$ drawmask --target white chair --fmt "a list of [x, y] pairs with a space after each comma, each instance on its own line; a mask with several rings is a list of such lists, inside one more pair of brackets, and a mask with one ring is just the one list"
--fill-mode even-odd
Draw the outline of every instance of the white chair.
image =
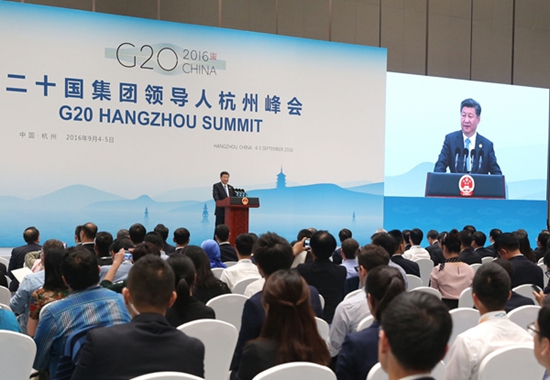
[[0, 303], [0, 309], [2, 309], [12, 311], [12, 310], [9, 305], [4, 304]]
[[221, 279], [220, 278], [225, 268], [212, 268], [211, 270], [214, 275], [217, 279]]
[[328, 323], [324, 320], [318, 317], [315, 317], [318, 332], [322, 339], [328, 342], [329, 335], [329, 331], [330, 329]]
[[179, 330], [192, 337], [198, 338], [205, 345], [205, 359], [204, 364], [206, 380], [226, 380], [238, 337], [238, 331], [232, 324], [217, 320], [207, 319], [203, 319], [186, 323], [178, 327]]
[[489, 263], [487, 262], [491, 262], [495, 259], [494, 258], [490, 256], [486, 256], [481, 259], [482, 260], [482, 264]]
[[548, 284], [549, 280], [548, 276], [546, 276], [545, 272], [548, 270], [546, 265], [543, 263], [539, 262], [538, 266], [540, 267], [544, 274], [543, 279], [543, 284], [545, 289]]
[[364, 330], [365, 329], [371, 326], [374, 321], [374, 316], [370, 315], [361, 320], [358, 325], [357, 330], [358, 331]]
[[[544, 262], [544, 257], [543, 257], [539, 259], [537, 264], [543, 264]], [[546, 271], [546, 269], [543, 270]]]
[[[386, 372], [382, 368], [379, 362], [372, 367], [367, 376], [366, 380], [388, 380], [389, 378]], [[445, 380], [446, 374], [446, 365], [441, 360], [432, 371], [431, 376], [436, 380]]]
[[159, 372], [151, 373], [132, 378], [131, 380], [202, 380], [202, 378], [190, 374], [178, 372], [172, 372], [167, 371], [163, 372]]
[[212, 298], [205, 304], [215, 310], [216, 320], [220, 320], [232, 324], [239, 332], [241, 325], [241, 321], [244, 305], [248, 298], [240, 294], [225, 294]]
[[237, 261], [227, 261], [223, 263], [228, 267], [228, 268], [237, 264]]
[[319, 293], [319, 298], [322, 310], [323, 308], [324, 310], [325, 305], [325, 301], [324, 297], [320, 294]]
[[5, 275], [6, 280], [8, 287], [8, 289], [11, 283], [11, 278], [9, 276]]
[[431, 294], [435, 296], [439, 299], [441, 300], [442, 298], [442, 296], [440, 292], [436, 289], [431, 287], [426, 286], [423, 286], [419, 287], [409, 290], [411, 292], [418, 291], [425, 292]]
[[523, 329], [527, 330], [527, 326], [536, 321], [538, 316], [539, 311], [541, 307], [537, 305], [525, 305], [511, 310], [508, 314], [508, 319], [515, 323]]
[[533, 344], [528, 345], [517, 345], [505, 347], [494, 351], [485, 357], [481, 362], [478, 375], [478, 380], [493, 380], [497, 379], [501, 380], [532, 379], [542, 379], [545, 369], [539, 365], [533, 353]]
[[[451, 335], [448, 343], [450, 348], [458, 335], [467, 330], [475, 326], [479, 323], [480, 314], [478, 310], [470, 307], [463, 308], [457, 308], [449, 311], [453, 322], [453, 327]], [[449, 357], [447, 354], [446, 359]]]
[[424, 286], [423, 281], [421, 278], [415, 275], [409, 274], [407, 274], [406, 277], [407, 277], [408, 285], [408, 290], [411, 290], [418, 287]]
[[0, 330], [0, 376], [2, 380], [18, 380], [29, 379], [36, 352], [36, 346], [34, 340], [28, 336], [23, 334], [5, 330]]
[[362, 291], [362, 289], [359, 289], [352, 291], [347, 294], [344, 298], [345, 301], [347, 299], [354, 296]]
[[472, 267], [470, 268], [474, 269], [474, 273], [483, 265], [479, 263], [474, 263], [469, 265]]
[[9, 264], [9, 260], [7, 258], [0, 256], [0, 263], [4, 264], [6, 266], [6, 270], [8, 268]]
[[3, 286], [0, 286], [0, 303], [2, 303], [8, 305], [10, 304], [11, 294], [10, 290], [7, 288]]
[[470, 286], [462, 291], [459, 297], [458, 308], [472, 308], [474, 307], [472, 295], [472, 290]]
[[258, 277], [249, 277], [251, 278], [246, 278], [239, 281], [234, 285], [232, 289], [232, 293], [237, 294], [244, 295], [247, 286], [253, 282], [254, 282], [260, 278]]
[[419, 259], [415, 261], [419, 266], [420, 272], [420, 277], [422, 278], [423, 284], [424, 286], [428, 286], [429, 284], [431, 273], [433, 269], [434, 265], [433, 261], [430, 259]]
[[260, 373], [253, 378], [253, 380], [302, 380], [306, 379], [325, 380], [336, 380], [336, 376], [334, 372], [326, 366], [307, 362], [292, 362], [275, 366]]
[[533, 293], [533, 288], [531, 284], [525, 284], [523, 285], [519, 285], [511, 290], [525, 297], [527, 297], [531, 299], [537, 304], [537, 302], [536, 298]]

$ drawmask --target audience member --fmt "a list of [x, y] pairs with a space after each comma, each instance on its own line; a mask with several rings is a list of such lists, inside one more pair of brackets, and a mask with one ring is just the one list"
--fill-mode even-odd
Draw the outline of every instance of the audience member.
[[541, 269], [537, 265], [530, 261], [520, 252], [518, 239], [511, 233], [503, 233], [496, 239], [495, 246], [496, 250], [501, 257], [510, 260], [514, 268], [514, 279], [512, 282], [512, 288], [525, 284], [534, 284], [542, 289], [544, 285], [543, 282], [543, 274]]
[[332, 255], [332, 259], [333, 263], [338, 264], [342, 264], [342, 262], [344, 258], [342, 254], [342, 247], [343, 241], [347, 239], [352, 238], [352, 231], [346, 228], [344, 228], [339, 231], [338, 237], [340, 242], [340, 246], [336, 248], [333, 254]]
[[183, 251], [188, 245], [190, 241], [190, 232], [185, 228], [176, 228], [178, 229], [174, 230], [173, 236], [173, 240], [176, 245], [174, 252], [175, 253], [182, 253]]
[[[512, 310], [518, 307], [523, 306], [530, 305], [534, 305], [535, 303], [531, 298], [523, 296], [510, 289], [511, 291], [511, 296], [507, 301], [505, 305], [505, 310], [507, 314]], [[502, 258], [499, 258], [492, 261], [502, 267], [508, 274], [510, 278], [510, 283], [514, 280], [514, 269], [510, 261]]]
[[[313, 235], [313, 232], [309, 229], [303, 229], [298, 232], [297, 239], [292, 244], [293, 248], [298, 247], [303, 248], [299, 251], [293, 249], [295, 256], [292, 264], [292, 268], [296, 268], [299, 264], [308, 263], [312, 261], [310, 250], [309, 241]], [[301, 242], [301, 245], [296, 246], [296, 244]]]
[[281, 270], [272, 274], [266, 282], [263, 292], [262, 303], [267, 311], [260, 335], [257, 339], [247, 344], [243, 351], [241, 363], [237, 376], [239, 380], [251, 380], [259, 373], [276, 365], [296, 361], [328, 365], [330, 356], [325, 343], [318, 333], [312, 309], [309, 302], [310, 296], [309, 288], [303, 278], [293, 270]]
[[494, 245], [495, 242], [502, 233], [503, 232], [499, 229], [492, 229], [490, 232], [489, 236], [489, 240], [491, 244], [492, 245], [487, 246], [486, 249], [493, 252], [493, 257], [499, 257], [496, 249]]
[[537, 320], [532, 324], [527, 327], [529, 333], [533, 336], [534, 344], [534, 354], [539, 364], [547, 369], [546, 370], [543, 380], [548, 380], [548, 374], [550, 370], [550, 304], [545, 303], [539, 311]]
[[139, 223], [135, 223], [128, 229], [130, 240], [134, 243], [132, 244], [136, 245], [143, 242], [146, 234], [146, 229], [143, 225]]
[[474, 275], [474, 270], [470, 265], [463, 263], [459, 254], [461, 246], [461, 242], [458, 231], [454, 229], [442, 238], [443, 253], [445, 257], [445, 262], [433, 268], [430, 278], [431, 283], [430, 286], [436, 289], [442, 294], [443, 302], [451, 309], [458, 307], [458, 300], [462, 291], [471, 286]]
[[155, 232], [150, 232], [145, 235], [144, 239], [144, 243], [150, 243], [154, 245], [159, 251], [161, 256], [161, 258], [166, 259], [168, 258], [167, 254], [164, 251], [164, 242], [159, 234]]
[[240, 280], [251, 278], [259, 278], [261, 277], [255, 264], [251, 260], [252, 248], [255, 240], [248, 234], [241, 234], [235, 239], [238, 261], [236, 265], [226, 268], [221, 275], [220, 280], [226, 283], [232, 291], [234, 287]]
[[153, 231], [157, 233], [161, 236], [163, 243], [163, 248], [162, 250], [167, 254], [165, 255], [169, 255], [175, 251], [175, 246], [174, 246], [170, 244], [166, 241], [169, 235], [169, 229], [165, 226], [162, 224], [157, 224]]
[[125, 229], [121, 229], [117, 232], [116, 239], [116, 240], [129, 239], [131, 240], [129, 230]]
[[[494, 263], [485, 263], [476, 272], [472, 286], [472, 296], [474, 304], [480, 313], [480, 324], [458, 335], [449, 353], [446, 380], [474, 380], [478, 378], [479, 367], [483, 359], [494, 350], [515, 344], [532, 344], [533, 339], [524, 329], [508, 319], [504, 309], [506, 302], [510, 296], [510, 277], [502, 267]], [[497, 243], [497, 251], [501, 251], [498, 244], [499, 239]]]
[[487, 250], [484, 246], [486, 242], [486, 235], [481, 231], [477, 231], [472, 234], [472, 248], [474, 249], [474, 253], [478, 255], [480, 258], [487, 257], [496, 257], [492, 255], [496, 253], [491, 250]]
[[41, 251], [40, 240], [40, 234], [38, 230], [34, 227], [29, 227], [24, 230], [23, 237], [26, 243], [24, 246], [17, 247], [12, 249], [10, 259], [8, 267], [8, 275], [11, 280], [9, 287], [9, 291], [13, 292], [17, 291], [19, 284], [18, 280], [13, 276], [12, 271], [23, 267], [26, 254], [33, 251]]
[[[119, 240], [117, 239], [110, 245], [108, 249], [111, 257], [112, 265], [107, 265], [101, 266], [100, 271], [100, 281], [102, 282], [106, 279], [106, 275], [113, 266], [115, 266], [114, 259], [116, 253], [123, 249], [127, 253], [131, 253], [135, 248], [131, 240], [127, 239], [123, 239]], [[107, 281], [114, 283], [122, 281], [126, 279], [131, 268], [133, 263], [133, 254], [132, 257], [124, 259], [119, 266], [117, 262], [116, 271], [113, 278], [108, 278]]]
[[207, 255], [210, 262], [210, 268], [227, 268], [227, 266], [222, 262], [221, 257], [220, 247], [215, 240], [209, 239], [202, 242], [201, 247]]
[[472, 225], [465, 225], [462, 230], [465, 231], [463, 230], [470, 232], [470, 234], [472, 234], [476, 232], [477, 231], [475, 227]]
[[344, 296], [343, 291], [346, 278], [346, 268], [332, 263], [329, 259], [336, 246], [336, 241], [332, 235], [326, 231], [317, 231], [310, 239], [311, 253], [314, 259], [312, 263], [298, 265], [296, 269], [309, 285], [314, 286], [325, 299], [324, 316], [325, 321], [331, 323], [337, 305], [342, 301]]
[[[196, 281], [193, 290], [193, 294], [197, 299], [205, 304], [211, 299], [217, 296], [224, 294], [231, 293], [231, 292], [227, 285], [214, 276], [211, 270], [211, 264], [207, 255], [201, 247], [195, 246], [187, 246], [184, 253], [186, 255], [192, 260], [196, 270]], [[216, 246], [218, 245], [211, 240]]]
[[407, 229], [404, 229], [402, 232], [403, 237], [406, 244], [405, 247], [405, 252], [409, 250], [411, 246], [410, 239], [411, 230]]
[[366, 279], [366, 287], [368, 306], [375, 320], [369, 327], [363, 330], [347, 335], [343, 343], [337, 362], [336, 369], [336, 373], [338, 380], [365, 380], [370, 369], [378, 362], [378, 346], [380, 321], [388, 305], [396, 296], [405, 291], [405, 284], [399, 271], [394, 268], [387, 266], [378, 266], [370, 271]]
[[434, 380], [429, 374], [443, 358], [448, 348], [448, 343], [452, 330], [452, 319], [444, 304], [432, 295], [421, 292], [404, 292], [395, 298], [388, 306], [381, 320], [383, 328], [380, 332], [379, 345], [379, 360], [383, 369], [389, 376], [389, 380], [407, 379], [426, 380]]
[[81, 226], [80, 235], [81, 246], [89, 250], [95, 254], [94, 243], [97, 234], [98, 228], [94, 223], [89, 222]]
[[16, 332], [20, 333], [21, 331], [19, 324], [15, 315], [12, 311], [0, 308], [0, 330], [4, 330]]
[[193, 296], [192, 289], [195, 283], [196, 275], [195, 267], [192, 261], [188, 256], [182, 255], [173, 255], [167, 259], [167, 263], [172, 267], [175, 275], [175, 286], [177, 297], [172, 306], [167, 309], [166, 316], [167, 320], [172, 326], [177, 327], [185, 323], [199, 319], [215, 319], [215, 314], [214, 310], [203, 303]]
[[358, 273], [356, 269], [357, 265], [356, 256], [358, 252], [360, 247], [358, 242], [354, 238], [350, 238], [343, 241], [340, 252], [341, 252], [341, 265], [345, 267], [347, 272], [346, 279], [358, 277]]
[[513, 231], [514, 236], [518, 239], [520, 252], [530, 261], [536, 264], [537, 262], [536, 256], [531, 247], [527, 232], [522, 229], [520, 229], [514, 232]]
[[176, 296], [174, 290], [175, 276], [170, 266], [158, 257], [148, 255], [137, 262], [132, 268], [128, 277], [127, 288], [123, 290], [124, 301], [133, 317], [130, 323], [89, 330], [72, 379], [77, 380], [95, 379], [124, 380], [153, 372], [164, 371], [184, 372], [200, 377], [204, 377], [204, 363], [205, 349], [203, 343], [198, 339], [189, 337], [169, 324], [165, 317], [166, 310], [174, 303]]
[[225, 262], [228, 261], [238, 261], [237, 254], [234, 247], [230, 245], [229, 240], [230, 234], [229, 227], [224, 224], [220, 224], [216, 226], [215, 233], [215, 239], [219, 246], [221, 258], [221, 261]]
[[537, 237], [536, 241], [537, 247], [533, 252], [535, 254], [537, 262], [542, 258], [543, 258], [545, 254], [547, 251], [547, 241], [549, 236], [550, 238], [550, 234], [546, 231], [541, 231]]
[[420, 246], [423, 239], [423, 232], [417, 228], [413, 228], [410, 232], [409, 240], [408, 240], [410, 244], [410, 248], [403, 253], [403, 257], [409, 260], [415, 261], [422, 258], [429, 259], [431, 258], [429, 252], [425, 249]]
[[81, 239], [80, 234], [82, 229], [82, 225], [77, 225], [75, 228], [74, 237], [74, 241], [76, 245], [77, 246], [81, 245]]
[[475, 253], [472, 247], [472, 240], [473, 242], [472, 233], [468, 230], [464, 230], [459, 233], [460, 245], [460, 251], [459, 256], [461, 261], [469, 265], [476, 263], [482, 264], [481, 257]]
[[[390, 260], [394, 263], [398, 265], [408, 274], [414, 275], [420, 277], [420, 272], [419, 265], [411, 260], [406, 259], [401, 255], [404, 253], [405, 243], [401, 231], [396, 229], [388, 232], [385, 239], [382, 234], [379, 239], [373, 239], [373, 244], [382, 245], [390, 255]], [[393, 248], [386, 248], [385, 245], [390, 245], [390, 242], [393, 243]], [[382, 238], [388, 242], [383, 245]], [[390, 237], [393, 240], [389, 240]]]
[[104, 232], [98, 232], [94, 241], [94, 249], [96, 254], [98, 258], [98, 262], [100, 266], [107, 265], [112, 265], [112, 257], [111, 253], [109, 249], [113, 242], [113, 238], [111, 233], [103, 231]]
[[51, 305], [44, 310], [40, 319], [34, 339], [37, 347], [37, 351], [33, 367], [38, 370], [48, 369], [51, 377], [55, 376], [59, 359], [64, 351], [66, 340], [73, 333], [91, 326], [105, 326], [128, 322], [130, 318], [121, 296], [98, 285], [99, 279], [99, 270], [95, 254], [85, 248], [79, 246], [68, 250], [61, 265], [61, 273], [71, 292], [69, 296]]

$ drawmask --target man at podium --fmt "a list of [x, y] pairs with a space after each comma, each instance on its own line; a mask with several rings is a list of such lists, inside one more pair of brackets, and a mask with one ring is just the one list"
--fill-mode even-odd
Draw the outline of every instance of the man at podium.
[[486, 138], [477, 133], [477, 127], [480, 121], [481, 107], [479, 103], [473, 99], [469, 98], [461, 102], [461, 131], [457, 131], [446, 135], [442, 149], [434, 168], [434, 172], [446, 172], [447, 168], [453, 173], [463, 173], [492, 174], [503, 175], [497, 162], [492, 142]]
[[[215, 201], [222, 200], [230, 196], [236, 196], [236, 192], [232, 186], [228, 184], [229, 179], [230, 175], [227, 171], [222, 171], [220, 174], [220, 182], [213, 184], [213, 198]], [[215, 225], [225, 224], [225, 209], [222, 207], [216, 207], [215, 211], [216, 219]]]

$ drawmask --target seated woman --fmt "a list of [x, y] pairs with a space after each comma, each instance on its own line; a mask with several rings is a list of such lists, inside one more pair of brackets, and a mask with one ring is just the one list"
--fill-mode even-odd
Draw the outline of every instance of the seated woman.
[[172, 326], [177, 327], [183, 324], [194, 320], [207, 318], [211, 319], [215, 319], [215, 314], [214, 310], [203, 303], [193, 296], [192, 289], [195, 282], [196, 274], [195, 267], [192, 261], [189, 257], [182, 255], [175, 255], [168, 258], [167, 263], [174, 269], [177, 296], [176, 300], [172, 306], [167, 310], [166, 315], [167, 320]]
[[29, 336], [34, 337], [39, 320], [39, 316], [43, 306], [53, 301], [65, 298], [70, 292], [63, 280], [60, 267], [66, 252], [63, 248], [53, 248], [44, 256], [45, 278], [44, 284], [42, 288], [38, 289], [31, 294], [29, 317], [27, 325], [27, 332]]
[[335, 371], [337, 376], [338, 380], [349, 380], [354, 379], [361, 380], [365, 380], [369, 371], [378, 361], [378, 346], [380, 321], [385, 310], [389, 303], [398, 295], [406, 290], [404, 279], [400, 272], [395, 268], [384, 265], [380, 265], [370, 270], [367, 276], [365, 287], [367, 294], [367, 302], [374, 320], [371, 326], [363, 330], [348, 334], [345, 339], [338, 357]]
[[211, 268], [228, 268], [221, 260], [221, 254], [220, 249], [218, 243], [214, 240], [205, 240], [201, 245], [201, 247], [207, 255], [210, 261]]
[[192, 260], [196, 270], [196, 281], [193, 287], [193, 294], [197, 299], [205, 304], [212, 298], [223, 294], [232, 293], [226, 284], [215, 277], [211, 270], [210, 262], [208, 256], [202, 248], [197, 246], [187, 246], [183, 253]]
[[475, 273], [473, 268], [469, 265], [461, 261], [459, 256], [461, 245], [458, 231], [454, 229], [444, 236], [441, 241], [443, 254], [445, 258], [445, 262], [433, 268], [430, 278], [431, 283], [431, 287], [437, 289], [442, 294], [443, 302], [451, 309], [457, 308], [460, 295], [463, 290], [471, 286], [473, 278]]
[[326, 342], [319, 335], [313, 311], [309, 302], [310, 293], [307, 283], [297, 272], [290, 270], [279, 270], [271, 275], [266, 282], [262, 296], [262, 302], [266, 315], [259, 338], [252, 341], [244, 348], [237, 378], [241, 380], [250, 380], [259, 373], [276, 365], [296, 361], [305, 361], [323, 365], [328, 365], [330, 358]]

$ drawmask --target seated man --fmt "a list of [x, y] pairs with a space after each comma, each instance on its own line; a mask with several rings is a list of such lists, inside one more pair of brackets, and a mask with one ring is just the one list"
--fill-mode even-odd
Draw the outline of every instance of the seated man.
[[[108, 250], [111, 256], [111, 265], [102, 265], [100, 268], [100, 281], [104, 280], [106, 275], [113, 266], [113, 260], [116, 253], [123, 249], [130, 252], [134, 250], [134, 246], [130, 239], [123, 239], [119, 240], [117, 239], [109, 246]], [[125, 280], [127, 277], [129, 272], [132, 267], [132, 258], [123, 261], [121, 265], [117, 269], [113, 280], [111, 281], [114, 283]]]
[[252, 248], [255, 240], [248, 234], [240, 234], [236, 239], [235, 243], [238, 262], [233, 266], [226, 268], [221, 275], [220, 280], [226, 283], [230, 289], [233, 289], [236, 283], [244, 279], [251, 278], [261, 278], [256, 265], [251, 260]]
[[410, 232], [409, 241], [408, 241], [411, 245], [409, 249], [405, 251], [402, 255], [403, 258], [413, 261], [415, 261], [422, 258], [431, 259], [430, 253], [425, 249], [420, 246], [423, 239], [423, 232], [417, 228], [413, 228]]
[[534, 354], [539, 364], [546, 368], [546, 372], [543, 380], [548, 380], [550, 377], [548, 374], [550, 370], [550, 305], [547, 301], [543, 303], [542, 307], [539, 311], [537, 319], [533, 325], [528, 326], [528, 331], [533, 335], [534, 341]]
[[508, 319], [504, 310], [506, 302], [510, 296], [510, 278], [507, 272], [499, 265], [491, 262], [482, 265], [475, 274], [472, 285], [472, 295], [474, 304], [480, 313], [480, 321], [478, 325], [458, 335], [449, 353], [446, 380], [477, 380], [479, 367], [483, 359], [489, 354], [497, 349], [516, 344], [532, 344], [533, 340], [527, 331]]
[[230, 235], [229, 227], [224, 224], [220, 224], [216, 226], [215, 233], [215, 239], [218, 243], [220, 248], [220, 253], [222, 262], [231, 261], [238, 261], [237, 254], [235, 248], [231, 246], [229, 241]]
[[204, 361], [205, 349], [203, 343], [196, 338], [192, 338], [170, 326], [165, 317], [166, 311], [176, 300], [174, 271], [162, 258], [151, 255], [147, 255], [138, 261], [131, 269], [128, 277], [127, 286], [123, 291], [124, 300], [132, 316], [130, 323], [95, 329], [88, 332], [86, 342], [81, 352], [78, 364], [72, 378], [76, 380], [93, 379], [125, 380], [149, 373], [163, 371], [185, 372], [200, 377], [204, 377]]
[[98, 285], [99, 279], [99, 268], [95, 253], [83, 247], [78, 246], [68, 250], [61, 265], [61, 274], [72, 293], [64, 299], [56, 302], [43, 310], [34, 339], [37, 347], [37, 351], [33, 367], [38, 370], [44, 370], [48, 368], [51, 378], [55, 376], [59, 359], [64, 351], [66, 340], [73, 333], [90, 326], [106, 326], [129, 322], [130, 316], [127, 311], [122, 296], [104, 288]]
[[406, 379], [427, 380], [434, 380], [429, 374], [445, 355], [448, 347], [448, 342], [452, 329], [452, 320], [446, 306], [434, 296], [420, 292], [404, 292], [391, 301], [382, 317], [381, 323], [383, 327], [380, 333], [378, 357], [384, 371], [388, 373], [390, 380]]
[[514, 279], [511, 284], [512, 288], [525, 284], [534, 284], [543, 289], [543, 274], [542, 269], [526, 258], [521, 252], [519, 248], [519, 240], [511, 233], [502, 233], [496, 240], [494, 245], [497, 252], [502, 258], [509, 260], [514, 268]]

